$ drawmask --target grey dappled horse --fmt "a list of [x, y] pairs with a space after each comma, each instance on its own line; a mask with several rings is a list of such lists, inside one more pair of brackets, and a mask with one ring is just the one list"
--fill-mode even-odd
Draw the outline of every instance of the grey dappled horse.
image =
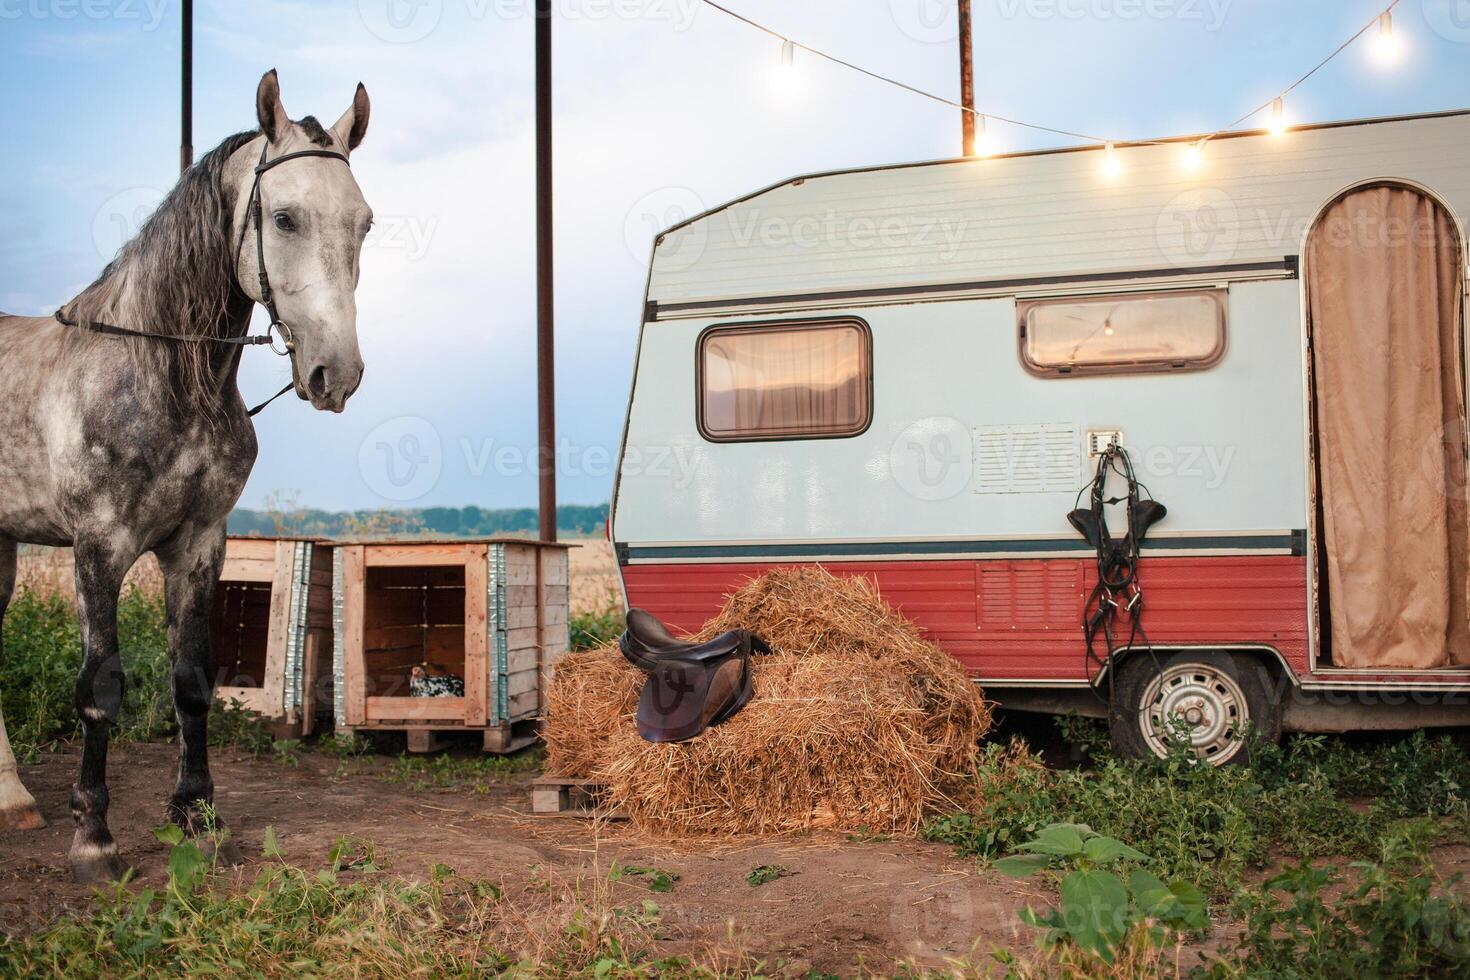
[[[236, 383], [242, 346], [221, 340], [246, 336], [255, 302], [264, 302], [291, 350], [292, 388], [317, 409], [340, 412], [362, 378], [354, 299], [362, 243], [372, 216], [345, 160], [367, 131], [370, 100], [360, 84], [350, 107], [329, 130], [310, 117], [292, 122], [283, 109], [276, 72], [270, 71], [259, 82], [256, 101], [259, 129], [230, 137], [194, 165], [95, 282], [61, 308], [54, 319], [0, 315], [0, 618], [13, 593], [18, 542], [72, 547], [84, 659], [74, 694], [85, 739], [80, 775], [70, 797], [75, 830], [69, 857], [73, 876], [84, 883], [114, 879], [126, 869], [106, 822], [109, 800], [105, 777], [109, 733], [123, 702], [123, 670], [118, 658], [117, 605], [124, 575], [143, 553], [154, 551], [164, 574], [173, 691], [181, 745], [179, 775], [166, 812], [190, 834], [201, 829], [201, 804], [212, 804], [206, 729], [216, 677], [209, 637], [210, 606], [223, 561], [227, 516], [242, 491], [258, 451], [254, 430]], [[21, 782], [0, 716], [0, 827], [27, 828], [44, 824]], [[172, 338], [108, 335], [107, 326]]]

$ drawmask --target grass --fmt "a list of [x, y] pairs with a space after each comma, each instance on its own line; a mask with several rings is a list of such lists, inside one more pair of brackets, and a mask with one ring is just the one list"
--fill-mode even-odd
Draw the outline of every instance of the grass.
[[170, 975], [397, 977], [415, 976], [634, 977], [751, 975], [759, 970], [739, 957], [710, 956], [706, 961], [658, 958], [652, 950], [661, 919], [658, 905], [646, 899], [630, 906], [617, 902], [610, 874], [567, 880], [536, 871], [516, 886], [462, 876], [444, 864], [432, 866], [426, 881], [405, 880], [384, 869], [370, 842], [347, 838], [334, 845], [325, 863], [309, 869], [287, 862], [273, 832], [266, 832], [265, 863], [254, 877], [212, 869], [195, 843], [164, 836], [170, 828], [160, 828], [160, 838], [172, 843], [168, 885], [160, 890], [122, 885], [100, 892], [90, 911], [66, 916], [46, 930], [23, 937], [0, 937], [0, 976], [104, 978]]
[[373, 771], [380, 777], [418, 791], [433, 789], [450, 789], [467, 791], [483, 795], [488, 793], [492, 786], [515, 774], [539, 771], [545, 760], [545, 750], [538, 747], [507, 756], [483, 756], [459, 757], [443, 754], [428, 757], [400, 755], [387, 766]]
[[1162, 878], [1187, 880], [1219, 899], [1240, 887], [1248, 872], [1279, 858], [1306, 860], [1329, 856], [1368, 857], [1375, 853], [1383, 836], [1407, 819], [1429, 821], [1440, 834], [1464, 833], [1470, 826], [1466, 789], [1470, 784], [1470, 757], [1447, 738], [1416, 734], [1395, 743], [1360, 746], [1320, 737], [1290, 737], [1283, 747], [1259, 746], [1251, 768], [1202, 766], [1183, 755], [1160, 761], [1119, 760], [1096, 743], [1091, 766], [1060, 771], [1049, 769], [1020, 742], [989, 746], [975, 772], [967, 807], [932, 819], [923, 830], [926, 838], [952, 843], [964, 853], [997, 858], [1050, 823], [1081, 823], [1149, 854], [1148, 870]]
[[[80, 734], [79, 720], [74, 705], [74, 690], [81, 663], [80, 629], [73, 605], [65, 595], [22, 588], [14, 597], [6, 612], [4, 622], [4, 649], [0, 656], [0, 691], [7, 730], [17, 757], [24, 762], [35, 761], [42, 746]], [[121, 595], [118, 613], [119, 649], [127, 678], [121, 719], [113, 737], [123, 740], [149, 740], [170, 736], [175, 729], [163, 602], [157, 594], [129, 585]]]

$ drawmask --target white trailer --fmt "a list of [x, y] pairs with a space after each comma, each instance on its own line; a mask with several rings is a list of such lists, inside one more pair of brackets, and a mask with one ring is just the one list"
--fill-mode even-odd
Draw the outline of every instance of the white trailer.
[[[1460, 724], [1470, 718], [1470, 533], [1465, 529], [1465, 217], [1470, 214], [1470, 112], [1457, 112], [1145, 143], [1090, 147], [819, 174], [789, 180], [688, 220], [656, 238], [610, 527], [628, 600], [687, 630], [697, 628], [743, 580], [771, 566], [820, 563], [837, 572], [865, 575], [1005, 705], [1109, 715], [1123, 749], [1160, 752], [1171, 716], [1190, 724], [1198, 750], [1217, 761], [1242, 758], [1240, 731]], [[1127, 620], [1090, 660], [1082, 624], [1098, 603], [1096, 551], [1067, 521], [1103, 447], [1125, 446], [1142, 485], [1169, 509], [1140, 552], [1141, 634]]]

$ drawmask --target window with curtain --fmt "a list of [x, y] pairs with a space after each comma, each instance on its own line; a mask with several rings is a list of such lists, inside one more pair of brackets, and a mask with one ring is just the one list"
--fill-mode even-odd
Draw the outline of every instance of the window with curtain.
[[712, 441], [744, 441], [793, 438], [827, 438], [854, 435], [865, 430], [872, 419], [872, 381], [871, 333], [861, 320], [845, 319], [805, 323], [779, 323], [711, 328], [701, 336], [697, 357], [698, 419], [701, 433]]
[[1049, 376], [1197, 369], [1213, 365], [1223, 354], [1225, 346], [1225, 290], [1211, 289], [1038, 300], [1019, 304], [1022, 357], [1029, 371]]

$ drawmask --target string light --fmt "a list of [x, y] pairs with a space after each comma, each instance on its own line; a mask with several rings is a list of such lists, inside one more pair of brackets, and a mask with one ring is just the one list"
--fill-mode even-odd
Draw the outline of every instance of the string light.
[[[988, 116], [1017, 127], [1105, 145], [1104, 172], [1117, 173], [1120, 167], [1113, 150], [1113, 143], [1105, 138], [979, 111], [955, 101], [863, 67], [795, 40], [724, 6], [714, 0], [698, 0], [703, 4], [770, 36], [782, 41], [782, 66], [789, 69], [794, 67], [795, 50], [799, 48], [819, 58], [926, 99], [974, 114], [976, 121], [976, 156], [985, 156], [991, 151], [981, 149], [980, 143]], [[1267, 126], [1274, 135], [1285, 132], [1288, 127], [1284, 111], [1284, 98], [1366, 34], [1376, 25], [1378, 29], [1373, 48], [1375, 58], [1386, 66], [1395, 62], [1402, 56], [1403, 43], [1393, 30], [1392, 12], [1401, 0], [1392, 0], [1385, 9], [1304, 74], [1267, 101], [1225, 126], [1187, 144], [1182, 155], [1185, 165], [1194, 168], [1202, 162], [1205, 144], [1267, 110], [1271, 112]], [[1146, 140], [1134, 141], [1131, 145], [1157, 145], [1173, 141]], [[780, 75], [790, 77], [794, 72], [784, 71]]]
[[1391, 66], [1398, 62], [1402, 54], [1403, 46], [1399, 36], [1394, 33], [1391, 7], [1379, 16], [1378, 23], [1378, 30], [1372, 46], [1373, 56], [1380, 65]]
[[1181, 159], [1186, 169], [1195, 170], [1201, 165], [1203, 158], [1203, 150], [1206, 139], [1200, 139], [1186, 144], [1182, 152]]
[[986, 123], [986, 115], [977, 113], [974, 117], [973, 156], [977, 157], [984, 157], [990, 155], [992, 151]]
[[1284, 97], [1277, 97], [1272, 104], [1271, 112], [1267, 126], [1269, 132], [1274, 136], [1278, 137], [1284, 134], [1288, 127], [1286, 116], [1284, 110]]
[[1105, 146], [1104, 156], [1102, 166], [1102, 170], [1105, 176], [1111, 177], [1115, 177], [1121, 173], [1121, 165], [1112, 142], [1108, 142]]

